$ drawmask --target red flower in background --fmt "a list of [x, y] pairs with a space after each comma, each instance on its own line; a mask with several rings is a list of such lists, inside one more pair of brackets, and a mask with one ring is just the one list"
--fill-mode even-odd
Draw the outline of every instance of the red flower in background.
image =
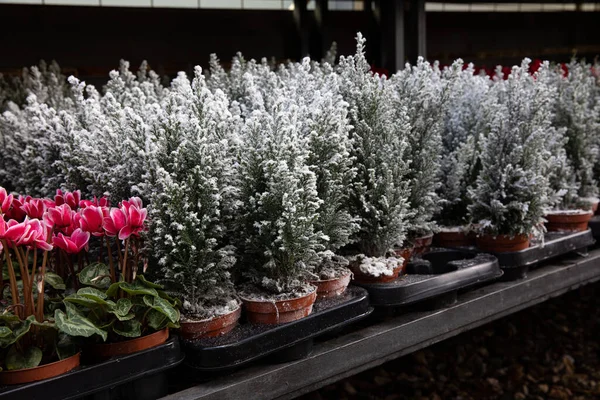
[[111, 208], [108, 217], [104, 217], [104, 227], [106, 235], [111, 237], [118, 236], [120, 237], [120, 232], [127, 224], [127, 218], [125, 213], [122, 209], [116, 208]]
[[72, 210], [68, 204], [63, 204], [53, 208], [49, 208], [44, 216], [44, 218], [48, 225], [53, 226], [58, 231], [60, 231], [68, 235], [73, 232], [73, 230], [79, 227], [79, 220], [76, 213]]
[[110, 203], [107, 197], [101, 197], [99, 200], [95, 195], [93, 199], [94, 200], [90, 200], [84, 199], [79, 202], [79, 207], [81, 208], [85, 208], [90, 206], [109, 207]]
[[12, 194], [8, 194], [5, 188], [1, 187], [0, 188], [0, 211], [2, 214], [6, 214], [12, 205], [13, 201], [13, 196]]

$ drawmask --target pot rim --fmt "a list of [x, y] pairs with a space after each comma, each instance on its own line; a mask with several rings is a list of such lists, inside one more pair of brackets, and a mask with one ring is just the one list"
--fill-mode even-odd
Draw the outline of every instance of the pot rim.
[[75, 354], [64, 359], [45, 364], [36, 366], [37, 367], [26, 368], [15, 370], [4, 370], [0, 371], [0, 374], [6, 375], [15, 375], [19, 373], [28, 372], [43, 368], [51, 367], [58, 364], [65, 363], [81, 356], [81, 350]]
[[233, 310], [227, 313], [200, 320], [184, 320], [180, 319], [180, 324], [193, 324], [210, 322], [210, 321], [223, 317], [225, 317], [237, 312], [237, 311], [241, 310], [242, 305], [241, 301], [236, 299], [237, 301], [237, 307]]
[[301, 299], [303, 299], [312, 295], [317, 292], [317, 288], [315, 285], [311, 284], [310, 285], [312, 289], [308, 294], [303, 295], [299, 297], [295, 297], [287, 299], [268, 301], [270, 300], [255, 300], [249, 299], [240, 295], [240, 299], [244, 302], [252, 303], [267, 304], [280, 303], [293, 301]]
[[308, 282], [312, 285], [316, 284], [317, 283], [325, 283], [334, 281], [341, 280], [345, 278], [349, 275], [352, 275], [353, 273], [354, 272], [347, 267], [346, 266], [347, 271], [342, 275], [338, 277], [329, 279], [325, 279], [311, 280]]

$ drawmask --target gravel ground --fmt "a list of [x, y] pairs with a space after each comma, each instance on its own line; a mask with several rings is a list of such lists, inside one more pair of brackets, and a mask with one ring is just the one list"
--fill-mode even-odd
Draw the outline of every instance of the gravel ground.
[[406, 399], [431, 400], [454, 399], [461, 400], [556, 399], [567, 400], [600, 399], [600, 284], [593, 284], [445, 341], [303, 396], [301, 400], [356, 399], [374, 399], [395, 400]]

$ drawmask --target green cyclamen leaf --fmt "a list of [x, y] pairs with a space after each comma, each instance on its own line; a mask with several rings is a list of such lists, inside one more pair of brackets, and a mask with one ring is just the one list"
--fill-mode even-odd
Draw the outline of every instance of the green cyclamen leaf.
[[136, 281], [138, 281], [145, 286], [151, 288], [159, 289], [163, 289], [163, 286], [149, 281], [145, 279], [146, 278], [142, 275], [139, 275], [136, 277]]
[[36, 367], [40, 364], [43, 355], [42, 350], [38, 348], [33, 346], [28, 348], [22, 353], [18, 351], [16, 346], [12, 346], [9, 350], [6, 357], [5, 363], [8, 370], [18, 370], [28, 368], [32, 368]]
[[101, 289], [107, 289], [111, 284], [110, 273], [110, 269], [107, 265], [100, 263], [94, 263], [85, 267], [79, 274], [79, 279], [81, 283], [88, 286], [92, 286]]
[[142, 283], [136, 280], [135, 282], [131, 283], [122, 283], [120, 288], [126, 292], [133, 295], [143, 295], [158, 296], [158, 293], [156, 289], [147, 287]]
[[147, 306], [151, 307], [155, 310], [160, 312], [166, 316], [171, 322], [175, 323], [179, 321], [179, 314], [178, 310], [173, 307], [169, 302], [159, 297], [152, 297], [145, 295], [144, 298], [144, 302]]
[[141, 324], [138, 320], [132, 319], [132, 320], [116, 322], [113, 326], [113, 331], [117, 334], [121, 336], [128, 337], [137, 337], [141, 336]]
[[46, 284], [57, 290], [65, 290], [66, 286], [62, 278], [57, 274], [50, 272], [46, 272], [44, 276], [44, 280]]
[[68, 335], [73, 336], [89, 337], [96, 334], [102, 337], [105, 342], [107, 338], [107, 332], [99, 328], [88, 319], [83, 316], [73, 314], [68, 316], [61, 310], [55, 310], [55, 319], [58, 329]]

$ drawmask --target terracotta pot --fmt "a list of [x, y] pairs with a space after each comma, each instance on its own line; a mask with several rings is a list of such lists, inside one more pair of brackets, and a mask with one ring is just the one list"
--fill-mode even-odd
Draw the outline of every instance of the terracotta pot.
[[432, 244], [433, 238], [433, 234], [429, 234], [429, 235], [424, 236], [413, 239], [413, 243], [414, 247], [413, 254], [418, 255], [422, 254], [429, 250], [429, 249]]
[[433, 241], [436, 246], [449, 248], [462, 247], [466, 247], [474, 245], [475, 241], [475, 236], [468, 234], [471, 232], [457, 231], [440, 231], [434, 235]]
[[18, 370], [0, 372], [0, 384], [6, 385], [21, 384], [37, 381], [54, 377], [65, 373], [72, 370], [80, 365], [80, 353], [77, 354], [65, 359], [36, 367]]
[[317, 298], [320, 299], [330, 298], [338, 296], [344, 293], [346, 289], [350, 282], [352, 273], [349, 269], [345, 274], [337, 278], [324, 280], [310, 281], [311, 284], [317, 287]]
[[591, 203], [591, 211], [595, 214], [598, 210], [599, 202], [597, 201], [595, 201]]
[[297, 320], [307, 316], [312, 312], [313, 305], [317, 297], [316, 287], [313, 292], [298, 298], [276, 301], [260, 301], [242, 298], [244, 305], [247, 319], [250, 323], [259, 324], [278, 324], [285, 323]]
[[405, 267], [407, 263], [407, 259], [405, 259], [404, 263], [400, 264], [395, 268], [393, 270], [392, 275], [381, 275], [377, 277], [370, 275], [364, 273], [360, 271], [358, 262], [351, 263], [350, 267], [354, 275], [354, 280], [359, 283], [383, 283], [390, 282], [396, 280]]
[[487, 251], [495, 253], [511, 252], [525, 249], [529, 247], [529, 235], [517, 235], [513, 237], [509, 235], [500, 235], [494, 236], [485, 234], [477, 237], [476, 242], [478, 248], [484, 251]]
[[166, 342], [169, 336], [169, 332], [168, 327], [162, 330], [151, 334], [136, 338], [120, 342], [104, 344], [95, 344], [86, 349], [86, 356], [88, 355], [97, 360], [102, 360], [117, 356], [127, 355], [154, 347]]
[[221, 336], [229, 332], [236, 327], [238, 321], [241, 315], [241, 306], [238, 306], [238, 308], [230, 313], [207, 319], [195, 321], [181, 321], [179, 332], [180, 336], [189, 340], [193, 340], [203, 338]]
[[403, 257], [404, 261], [401, 267], [400, 274], [404, 274], [406, 270], [406, 267], [410, 260], [413, 254], [414, 248], [412, 247], [406, 247], [401, 249], [395, 250], [396, 257], [397, 256]]
[[587, 230], [589, 221], [593, 215], [593, 211], [575, 214], [566, 212], [563, 214], [553, 213], [545, 216], [548, 222], [545, 223], [546, 229], [551, 232], [579, 232]]

